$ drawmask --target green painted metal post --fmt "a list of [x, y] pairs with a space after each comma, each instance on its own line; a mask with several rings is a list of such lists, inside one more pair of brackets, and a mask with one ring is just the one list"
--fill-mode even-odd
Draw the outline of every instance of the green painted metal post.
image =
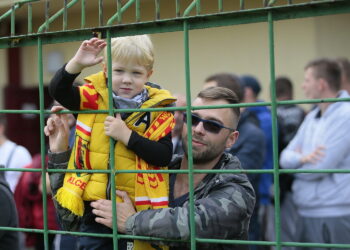
[[85, 11], [85, 0], [81, 0], [81, 28], [85, 28], [85, 22], [86, 18]]
[[[110, 173], [109, 173], [111, 188], [110, 187], [111, 194], [111, 198], [113, 206], [112, 205], [113, 219], [113, 243], [114, 249], [118, 250], [118, 239], [116, 213], [117, 213], [116, 208], [115, 179], [116, 175], [115, 162], [114, 150], [116, 141], [110, 137], [109, 141], [110, 145], [109, 162], [109, 167]], [[114, 116], [114, 111], [112, 91], [112, 68], [111, 45], [111, 35], [109, 31], [107, 33], [107, 54], [108, 88], [108, 111], [110, 116]]]
[[32, 4], [30, 3], [29, 2], [28, 7], [27, 15], [28, 15], [27, 21], [28, 23], [27, 22], [28, 30], [28, 34], [31, 34], [33, 32], [32, 23]]
[[67, 28], [67, 0], [64, 0], [64, 4], [63, 19], [63, 30], [66, 30]]
[[41, 145], [40, 149], [41, 159], [41, 164], [42, 168], [41, 171], [42, 177], [41, 175], [42, 181], [42, 191], [43, 209], [44, 213], [43, 214], [44, 244], [45, 250], [49, 250], [48, 240], [47, 207], [47, 201], [46, 178], [46, 165], [45, 160], [46, 150], [45, 148], [44, 127], [45, 122], [44, 117], [44, 99], [43, 88], [44, 84], [43, 79], [43, 67], [42, 50], [43, 50], [42, 46], [42, 42], [40, 38], [38, 38], [38, 47], [37, 45], [38, 53], [38, 65], [39, 87], [39, 97], [40, 119], [40, 141]]
[[[190, 241], [191, 249], [196, 249], [196, 232], [195, 228], [194, 207], [194, 190], [193, 173], [194, 175], [193, 168], [192, 145], [192, 122], [190, 118], [187, 122], [188, 150], [188, 166], [189, 170], [188, 175], [189, 180], [190, 214]], [[189, 29], [187, 21], [183, 22], [184, 27], [183, 31], [184, 33], [184, 48], [185, 56], [186, 92], [186, 99], [188, 103], [186, 113], [187, 111], [187, 117], [191, 117], [190, 102], [191, 104], [190, 79], [190, 69], [189, 46]]]
[[274, 37], [273, 12], [269, 10], [268, 15], [268, 22], [269, 44], [270, 66], [270, 95], [272, 99], [271, 103], [272, 121], [271, 119], [272, 124], [273, 144], [273, 156], [274, 176], [273, 174], [274, 180], [274, 189], [275, 211], [275, 226], [276, 244], [277, 250], [281, 250], [281, 237], [280, 233], [281, 229], [280, 224], [280, 203], [279, 180], [279, 171], [278, 154], [277, 121], [277, 105], [276, 98], [275, 75], [275, 58]]
[[15, 6], [12, 7], [11, 18], [11, 36], [15, 36], [15, 10], [17, 10], [13, 7]]

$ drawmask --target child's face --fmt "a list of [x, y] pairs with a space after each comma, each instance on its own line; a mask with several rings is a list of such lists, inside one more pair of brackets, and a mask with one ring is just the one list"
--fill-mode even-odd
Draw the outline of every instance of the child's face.
[[143, 89], [145, 84], [149, 79], [153, 71], [149, 71], [145, 68], [146, 67], [131, 63], [112, 62], [112, 88], [114, 93], [121, 97], [128, 98], [132, 98], [140, 93]]

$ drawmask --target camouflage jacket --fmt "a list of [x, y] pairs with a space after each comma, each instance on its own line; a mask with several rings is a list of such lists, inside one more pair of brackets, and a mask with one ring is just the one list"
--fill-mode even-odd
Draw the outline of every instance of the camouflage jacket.
[[[216, 173], [214, 174], [208, 174], [197, 187], [194, 191], [194, 201], [195, 226], [196, 236], [202, 238], [226, 239], [231, 240], [246, 240], [248, 237], [248, 230], [250, 218], [252, 214], [255, 203], [255, 193], [246, 175], [242, 174], [227, 173], [221, 174]], [[187, 243], [179, 242], [163, 242], [161, 243], [173, 246], [172, 249], [184, 249], [189, 248], [188, 241], [190, 238], [190, 218], [189, 196], [182, 205], [172, 208], [166, 208], [155, 210], [149, 210], [141, 211], [127, 219], [126, 226], [127, 234], [148, 236], [180, 240], [187, 240]], [[241, 169], [240, 163], [237, 157], [224, 153], [215, 169], [222, 170], [237, 169]], [[248, 245], [213, 244], [205, 243], [199, 243], [196, 249], [248, 249]], [[180, 167], [181, 157], [176, 157], [168, 167], [176, 170]]]
[[[245, 174], [223, 173], [225, 174], [208, 174], [202, 181], [194, 191], [196, 236], [202, 238], [226, 239], [231, 240], [246, 240], [248, 237], [248, 231], [249, 221], [252, 214], [255, 203], [255, 193]], [[157, 210], [148, 210], [139, 212], [129, 218], [126, 223], [127, 234], [179, 240], [185, 240], [188, 242], [168, 241], [158, 241], [154, 243], [170, 245], [172, 250], [189, 248], [190, 231], [189, 220], [189, 199], [188, 196], [181, 207], [159, 209]], [[64, 230], [74, 231], [78, 230], [80, 222], [79, 218], [60, 206], [55, 202], [56, 208], [60, 222]], [[53, 154], [49, 152], [49, 169], [66, 169], [70, 154], [70, 150], [59, 154]], [[225, 152], [215, 169], [224, 169], [228, 170], [241, 169], [239, 159]], [[214, 244], [204, 243], [197, 243], [197, 249], [231, 249], [244, 250], [249, 249], [247, 245]], [[64, 173], [54, 173], [50, 172], [50, 179], [51, 188], [54, 196], [58, 189], [62, 186]], [[175, 156], [168, 168], [175, 169], [179, 169], [182, 157]]]

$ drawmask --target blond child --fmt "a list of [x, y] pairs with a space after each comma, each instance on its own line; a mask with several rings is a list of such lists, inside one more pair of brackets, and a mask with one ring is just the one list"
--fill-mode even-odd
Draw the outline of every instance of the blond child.
[[[176, 100], [168, 91], [148, 82], [153, 70], [154, 59], [152, 42], [147, 35], [114, 38], [111, 42], [112, 64], [112, 82], [113, 108], [120, 109], [140, 109], [140, 111], [127, 113], [118, 113], [114, 116], [100, 113], [91, 114], [80, 113], [77, 118], [75, 141], [67, 169], [109, 169], [109, 137], [113, 138], [116, 142], [114, 151], [115, 163], [113, 167], [117, 170], [143, 170], [156, 169], [167, 166], [171, 159], [172, 151], [171, 131], [174, 126], [174, 119], [172, 113], [164, 111], [150, 112], [141, 111], [145, 108], [165, 107], [171, 104]], [[57, 72], [50, 84], [49, 89], [51, 96], [65, 107], [71, 110], [109, 110], [108, 102], [107, 66], [103, 57], [98, 55], [106, 47], [106, 43], [103, 39], [93, 38], [83, 42], [73, 58]], [[74, 215], [80, 217], [87, 214], [91, 214], [90, 201], [109, 198], [114, 188], [110, 188], [109, 178], [107, 174], [93, 173], [66, 173], [62, 186], [55, 195], [60, 206], [68, 210]], [[115, 180], [116, 189], [126, 191], [131, 197], [137, 210], [167, 207], [168, 201], [168, 174], [132, 173], [117, 173]], [[83, 69], [103, 62], [103, 70], [84, 79], [88, 84], [78, 87], [72, 86], [73, 82]], [[135, 241], [135, 249], [152, 249], [151, 245]]]

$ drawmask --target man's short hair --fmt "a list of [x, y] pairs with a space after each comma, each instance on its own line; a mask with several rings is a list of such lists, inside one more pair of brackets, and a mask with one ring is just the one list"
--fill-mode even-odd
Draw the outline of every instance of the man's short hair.
[[241, 83], [244, 88], [251, 88], [253, 91], [255, 96], [257, 97], [259, 94], [261, 90], [261, 86], [258, 80], [254, 76], [248, 75], [244, 75], [240, 77]]
[[314, 77], [317, 79], [323, 78], [328, 84], [331, 90], [336, 91], [336, 92], [340, 90], [341, 82], [341, 70], [337, 62], [333, 60], [325, 58], [320, 58], [322, 59], [317, 59], [310, 62], [305, 66], [305, 70], [311, 68], [313, 69]]
[[[197, 97], [200, 98], [211, 100], [224, 100], [228, 102], [230, 104], [237, 104], [239, 103], [237, 95], [231, 90], [227, 88], [221, 87], [212, 87], [204, 89], [198, 93]], [[240, 116], [240, 108], [238, 107], [233, 107], [231, 108], [233, 112], [237, 117], [237, 124]], [[235, 126], [237, 125], [236, 123]]]
[[293, 86], [291, 81], [288, 77], [280, 76], [282, 77], [277, 77], [275, 82], [276, 86], [276, 94], [277, 98], [283, 97], [287, 97], [288, 99], [292, 99], [293, 95]]
[[348, 82], [350, 81], [350, 61], [346, 58], [337, 58], [336, 61], [338, 64], [340, 68], [343, 75], [344, 75]]
[[206, 83], [209, 82], [215, 81], [217, 83], [217, 87], [222, 87], [230, 89], [232, 91], [237, 95], [239, 102], [241, 102], [243, 98], [243, 88], [240, 82], [240, 81], [239, 77], [234, 74], [230, 73], [217, 73], [206, 78], [205, 81]]
[[[113, 38], [111, 40], [111, 54], [113, 62], [134, 63], [138, 65], [143, 66], [149, 71], [152, 70], [154, 62], [154, 50], [152, 42], [148, 35], [138, 35], [136, 36], [129, 36]], [[105, 51], [105, 61], [107, 61], [107, 48]]]

